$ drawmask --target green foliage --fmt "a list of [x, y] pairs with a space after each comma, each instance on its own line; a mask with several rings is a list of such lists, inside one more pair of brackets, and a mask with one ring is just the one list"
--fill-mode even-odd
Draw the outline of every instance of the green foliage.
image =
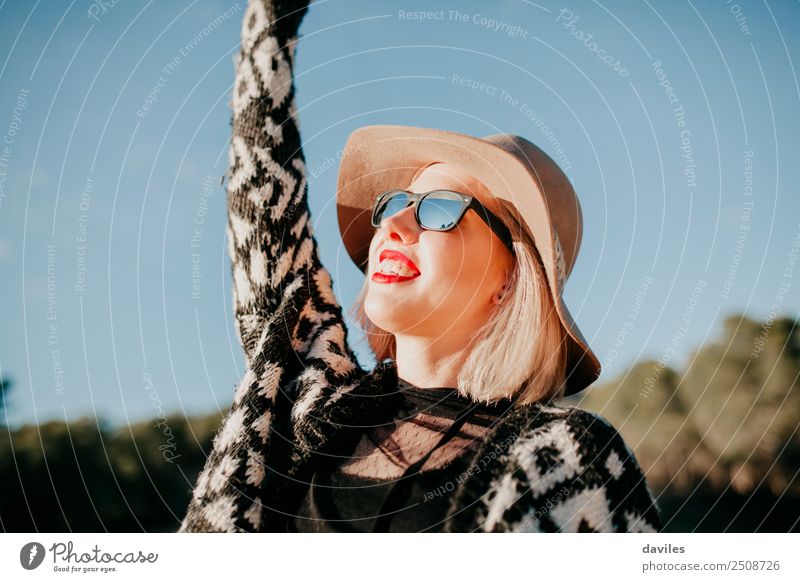
[[[211, 439], [221, 423], [221, 413], [188, 419], [175, 416], [112, 430], [93, 418], [84, 418], [70, 423], [50, 422], [37, 426], [29, 425], [12, 432], [6, 430], [0, 437], [0, 477], [3, 481], [3, 494], [0, 498], [0, 523], [5, 531], [89, 531], [136, 532], [176, 531], [187, 507], [191, 491], [211, 445]], [[165, 426], [169, 427], [169, 439], [165, 437]]]
[[[657, 361], [646, 361], [635, 364], [624, 374], [607, 384], [589, 389], [575, 404], [599, 413], [615, 425], [635, 454], [647, 476], [648, 482], [667, 506], [698, 526], [710, 517], [701, 512], [688, 517], [687, 504], [696, 510], [705, 506], [721, 520], [719, 531], [729, 525], [726, 520], [750, 516], [752, 525], [742, 525], [743, 531], [750, 527], [770, 531], [770, 521], [760, 522], [771, 513], [787, 527], [798, 527], [800, 491], [798, 472], [800, 468], [800, 381], [800, 331], [795, 321], [787, 318], [761, 324], [742, 315], [726, 318], [721, 339], [705, 345], [691, 355], [685, 369], [674, 370]], [[774, 511], [777, 505], [793, 502], [794, 511]], [[731, 505], [729, 515], [719, 509], [723, 495]], [[788, 531], [776, 525], [772, 531]], [[761, 499], [766, 505], [754, 503], [753, 499]]]

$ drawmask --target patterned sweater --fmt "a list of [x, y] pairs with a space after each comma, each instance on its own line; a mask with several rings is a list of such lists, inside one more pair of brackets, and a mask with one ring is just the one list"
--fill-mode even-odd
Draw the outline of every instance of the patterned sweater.
[[[371, 371], [363, 370], [349, 346], [342, 310], [334, 296], [330, 274], [322, 265], [307, 206], [306, 170], [295, 107], [294, 62], [298, 30], [308, 4], [289, 1], [250, 0], [243, 20], [242, 43], [236, 62], [232, 100], [233, 126], [229, 155], [227, 236], [232, 264], [235, 320], [247, 368], [195, 486], [180, 532], [280, 532], [302, 496], [317, 460], [352, 450], [365, 428], [387, 420], [397, 409], [397, 368], [392, 360], [381, 362]], [[601, 416], [576, 408], [541, 403], [515, 409], [503, 416], [472, 455], [467, 473], [452, 492], [449, 531], [469, 532], [574, 531], [660, 531], [659, 512], [636, 459], [616, 430]]]

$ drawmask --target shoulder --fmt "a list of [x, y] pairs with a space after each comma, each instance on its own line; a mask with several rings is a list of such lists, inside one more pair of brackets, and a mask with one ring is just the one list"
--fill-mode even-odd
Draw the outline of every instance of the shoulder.
[[527, 410], [517, 412], [521, 415], [519, 438], [516, 444], [522, 449], [535, 449], [538, 443], [548, 442], [558, 445], [571, 461], [587, 464], [595, 462], [598, 456], [605, 452], [624, 453], [626, 457], [633, 457], [632, 453], [616, 428], [603, 416], [592, 411], [572, 406], [550, 405], [529, 406]]
[[[637, 459], [615, 427], [602, 415], [576, 407], [538, 404], [513, 411], [493, 440], [504, 450], [499, 459], [498, 474], [492, 485], [495, 500], [501, 500], [506, 504], [496, 506], [487, 513], [508, 527], [515, 521], [512, 531], [657, 531], [660, 527], [658, 512]], [[512, 489], [517, 493], [514, 499], [508, 494]]]
[[604, 417], [594, 412], [576, 407], [550, 404], [536, 404], [511, 411], [493, 438], [505, 447], [508, 460], [517, 462], [528, 469], [528, 473], [534, 477], [550, 475], [549, 480], [573, 476], [588, 469], [598, 470], [603, 467], [610, 476], [618, 475], [625, 461], [635, 462], [635, 457], [615, 427]]
[[564, 460], [577, 464], [585, 461], [584, 457], [588, 454], [595, 454], [604, 449], [628, 449], [622, 437], [615, 427], [604, 417], [594, 412], [573, 406], [563, 406], [555, 404], [534, 404], [509, 411], [500, 424], [494, 438], [500, 438], [509, 445], [509, 452], [516, 451], [520, 454], [534, 453], [544, 446], [554, 447], [563, 454]]

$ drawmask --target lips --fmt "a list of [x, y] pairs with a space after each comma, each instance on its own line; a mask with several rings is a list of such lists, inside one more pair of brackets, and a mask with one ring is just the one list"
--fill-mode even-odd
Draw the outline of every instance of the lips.
[[386, 249], [379, 254], [379, 263], [389, 262], [391, 264], [384, 264], [382, 268], [385, 272], [380, 272], [376, 271], [371, 278], [374, 282], [387, 283], [403, 282], [414, 279], [420, 276], [420, 269], [407, 257], [398, 251]]

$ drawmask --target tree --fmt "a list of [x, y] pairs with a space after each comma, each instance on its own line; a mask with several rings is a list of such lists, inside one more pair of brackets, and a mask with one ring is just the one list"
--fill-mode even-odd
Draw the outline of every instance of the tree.
[[6, 399], [12, 385], [12, 382], [9, 378], [0, 376], [0, 411], [4, 411], [7, 407]]
[[798, 527], [799, 511], [777, 509], [800, 501], [800, 382], [800, 335], [796, 320], [789, 318], [758, 322], [740, 314], [726, 318], [720, 338], [693, 351], [684, 369], [674, 370], [657, 361], [640, 362], [607, 384], [587, 390], [576, 404], [605, 416], [620, 431], [641, 464], [650, 485], [669, 508], [683, 513], [684, 524], [674, 532], [706, 527], [707, 531], [720, 531], [731, 527], [731, 520], [738, 520], [733, 529], [782, 531]]

